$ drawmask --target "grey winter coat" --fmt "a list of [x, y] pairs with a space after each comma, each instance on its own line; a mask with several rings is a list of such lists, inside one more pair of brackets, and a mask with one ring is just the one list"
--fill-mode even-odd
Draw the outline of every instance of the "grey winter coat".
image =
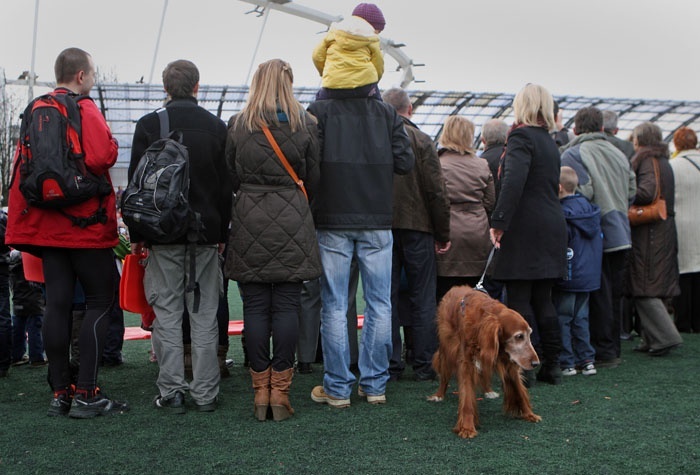
[[666, 201], [668, 218], [663, 221], [632, 227], [632, 246], [627, 283], [628, 295], [634, 297], [651, 297], [664, 298], [676, 296], [680, 294], [677, 255], [678, 249], [675, 223], [674, 194], [674, 177], [668, 158], [668, 150], [665, 146], [643, 147], [638, 150], [631, 162], [637, 177], [637, 191], [634, 204], [640, 205], [651, 204], [656, 194], [656, 182], [653, 161], [655, 157], [658, 161], [660, 173], [661, 195]]
[[[226, 150], [226, 157], [232, 178], [235, 195], [228, 253], [224, 271], [228, 278], [243, 283], [301, 282], [319, 277], [322, 271], [312, 215], [307, 200], [284, 168], [262, 131], [249, 132], [244, 127], [236, 125], [234, 116], [230, 121]], [[306, 127], [293, 133], [287, 122], [282, 122], [279, 127], [271, 126], [270, 130], [287, 159], [305, 185], [309, 199], [313, 200], [319, 184], [319, 149], [317, 128], [315, 118], [305, 113]]]
[[635, 195], [636, 185], [635, 176], [628, 160], [620, 150], [607, 140], [605, 134], [601, 132], [579, 134], [574, 140], [561, 149], [561, 165], [571, 167], [576, 171], [579, 182], [578, 191], [601, 209], [601, 224], [604, 237], [604, 252], [612, 252], [631, 248], [630, 226], [627, 217], [627, 211]]

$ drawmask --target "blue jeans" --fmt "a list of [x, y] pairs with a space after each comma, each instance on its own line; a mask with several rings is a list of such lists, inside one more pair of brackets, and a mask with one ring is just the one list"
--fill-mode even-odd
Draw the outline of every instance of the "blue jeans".
[[6, 370], [10, 367], [11, 359], [12, 335], [12, 328], [10, 310], [10, 303], [9, 280], [7, 270], [5, 265], [5, 271], [0, 270], [0, 370]]
[[562, 338], [562, 346], [559, 361], [562, 368], [582, 367], [595, 361], [595, 351], [590, 342], [589, 313], [589, 292], [573, 292], [553, 291], [553, 298], [559, 318]]
[[43, 314], [39, 314], [28, 316], [22, 316], [12, 315], [12, 321], [13, 331], [12, 362], [20, 361], [27, 351], [27, 345], [29, 358], [31, 362], [40, 362], [44, 360], [44, 347], [41, 332], [43, 321]]
[[359, 265], [366, 306], [364, 324], [361, 336], [358, 364], [360, 375], [359, 385], [367, 395], [384, 395], [389, 375], [389, 360], [392, 352], [391, 333], [391, 303], [392, 235], [390, 230], [319, 230], [317, 234], [324, 273], [321, 280], [322, 311], [321, 316], [321, 332], [324, 360], [324, 389], [330, 396], [344, 399], [349, 398], [356, 379], [350, 369], [350, 354], [347, 329], [348, 286], [351, 260], [355, 254]]

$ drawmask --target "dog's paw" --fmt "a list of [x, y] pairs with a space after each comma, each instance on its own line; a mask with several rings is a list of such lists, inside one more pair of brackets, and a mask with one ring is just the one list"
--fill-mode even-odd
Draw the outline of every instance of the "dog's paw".
[[541, 416], [537, 415], [533, 413], [528, 413], [530, 414], [525, 414], [521, 417], [526, 421], [536, 423], [542, 420]]
[[475, 428], [459, 427], [454, 427], [452, 431], [460, 437], [460, 438], [469, 439], [474, 438], [476, 437], [478, 433]]
[[430, 402], [442, 402], [444, 398], [435, 394], [432, 395], [427, 397], [426, 396], [426, 400]]
[[492, 391], [490, 391], [483, 394], [486, 399], [495, 399], [499, 397], [500, 396], [499, 393]]

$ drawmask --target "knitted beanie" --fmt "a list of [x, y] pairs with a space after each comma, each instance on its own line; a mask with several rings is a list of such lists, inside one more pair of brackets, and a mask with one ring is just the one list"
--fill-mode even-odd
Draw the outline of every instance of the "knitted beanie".
[[352, 13], [353, 16], [357, 16], [365, 20], [376, 30], [380, 32], [385, 28], [385, 20], [382, 12], [375, 4], [369, 3], [360, 3], [355, 8]]

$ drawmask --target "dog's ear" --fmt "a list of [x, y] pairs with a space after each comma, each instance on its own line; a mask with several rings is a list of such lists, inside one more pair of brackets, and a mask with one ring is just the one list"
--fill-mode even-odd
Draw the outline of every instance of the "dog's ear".
[[480, 350], [479, 358], [482, 369], [486, 369], [491, 372], [497, 360], [500, 346], [499, 343], [501, 327], [498, 317], [493, 314], [488, 314], [483, 319], [479, 329], [478, 342]]

